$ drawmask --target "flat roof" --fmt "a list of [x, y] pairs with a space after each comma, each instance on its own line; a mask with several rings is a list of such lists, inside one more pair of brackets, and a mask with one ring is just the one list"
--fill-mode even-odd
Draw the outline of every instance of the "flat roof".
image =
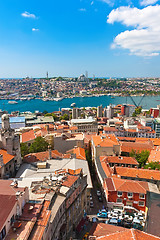
[[[25, 117], [10, 117], [9, 120], [10, 123], [25, 123]], [[0, 119], [0, 123], [2, 123], [1, 117]]]
[[96, 120], [92, 118], [89, 118], [85, 119], [73, 119], [72, 118], [71, 123], [91, 123], [96, 122]]

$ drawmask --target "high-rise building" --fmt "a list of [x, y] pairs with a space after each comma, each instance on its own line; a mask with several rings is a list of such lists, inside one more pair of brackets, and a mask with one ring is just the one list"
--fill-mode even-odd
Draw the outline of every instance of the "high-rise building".
[[103, 111], [102, 105], [101, 105], [97, 107], [97, 117], [102, 117], [102, 109]]

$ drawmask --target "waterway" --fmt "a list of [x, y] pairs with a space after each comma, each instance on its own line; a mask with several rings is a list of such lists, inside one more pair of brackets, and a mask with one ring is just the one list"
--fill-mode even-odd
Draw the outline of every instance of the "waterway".
[[[17, 100], [18, 104], [10, 104], [9, 105], [8, 100], [0, 100], [0, 109], [5, 110], [6, 110], [10, 113], [13, 111], [19, 111], [21, 112], [28, 111], [32, 112], [39, 111], [41, 112], [46, 111], [50, 112], [57, 111], [62, 108], [70, 108], [71, 103], [76, 103], [76, 107], [96, 107], [100, 105], [104, 107], [110, 105], [108, 104], [112, 104], [114, 105], [126, 103], [131, 104], [133, 104], [132, 100], [128, 97], [129, 98], [123, 97], [117, 97], [113, 98], [110, 96], [93, 96], [91, 97], [84, 97], [66, 98], [60, 101], [43, 101], [40, 99], [36, 99], [23, 101]], [[160, 104], [160, 96], [147, 96], [145, 97], [144, 97], [141, 103], [141, 104], [144, 109], [148, 109], [152, 107], [157, 107], [158, 104]], [[133, 97], [132, 97], [136, 103], [138, 105], [142, 98], [143, 97], [137, 96]]]

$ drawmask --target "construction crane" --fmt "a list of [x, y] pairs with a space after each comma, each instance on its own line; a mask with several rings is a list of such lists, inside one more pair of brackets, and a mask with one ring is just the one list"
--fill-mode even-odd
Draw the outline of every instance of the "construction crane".
[[136, 104], [136, 103], [130, 94], [128, 94], [128, 95], [136, 107], [136, 108], [140, 107], [140, 105], [142, 101], [145, 96], [145, 94], [143, 95], [138, 104]]

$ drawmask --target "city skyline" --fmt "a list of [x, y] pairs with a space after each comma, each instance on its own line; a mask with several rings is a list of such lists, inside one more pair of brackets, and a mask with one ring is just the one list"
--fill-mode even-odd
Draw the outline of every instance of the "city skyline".
[[78, 76], [87, 70], [89, 77], [95, 76], [100, 77], [160, 77], [160, 72], [159, 68], [160, 58], [159, 54], [160, 50], [160, 29], [159, 24], [160, 8], [159, 1], [155, 0], [142, 0], [136, 1], [124, 0], [120, 1], [100, 0], [86, 0], [54, 1], [48, 0], [47, 2], [39, 1], [23, 1], [17, 0], [15, 1], [7, 0], [1, 3], [0, 14], [1, 22], [0, 26], [1, 36], [1, 44], [0, 46], [1, 58], [0, 62], [1, 68], [0, 78], [5, 78], [23, 77], [27, 76], [31, 77], [45, 77], [48, 70], [50, 76]]

